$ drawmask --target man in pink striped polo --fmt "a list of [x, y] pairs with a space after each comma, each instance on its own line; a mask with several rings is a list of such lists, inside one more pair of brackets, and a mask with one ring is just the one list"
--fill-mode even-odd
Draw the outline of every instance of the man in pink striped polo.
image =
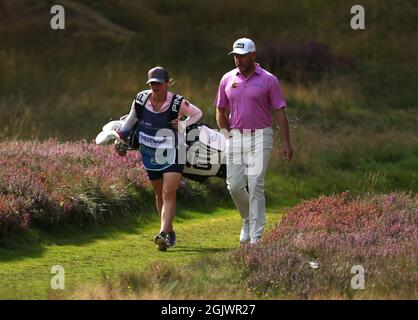
[[240, 236], [240, 242], [256, 243], [262, 236], [266, 220], [266, 215], [264, 189], [264, 179], [268, 161], [273, 145], [273, 113], [280, 128], [283, 143], [282, 152], [284, 160], [290, 161], [293, 155], [293, 151], [290, 141], [288, 120], [285, 111], [286, 103], [277, 77], [265, 70], [256, 61], [256, 50], [254, 42], [247, 38], [241, 38], [234, 43], [232, 52], [235, 64], [237, 68], [225, 74], [220, 81], [215, 101], [217, 123], [220, 129], [227, 134], [226, 156], [227, 168], [227, 186], [233, 200], [243, 220], [243, 225]]

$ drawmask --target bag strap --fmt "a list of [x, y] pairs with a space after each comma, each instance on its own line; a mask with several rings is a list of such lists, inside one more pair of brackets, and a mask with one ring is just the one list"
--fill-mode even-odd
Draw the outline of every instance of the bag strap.
[[140, 119], [142, 112], [143, 108], [144, 108], [146, 103], [151, 95], [152, 90], [145, 90], [143, 91], [138, 93], [135, 98], [135, 112], [136, 110], [137, 119]]
[[178, 114], [180, 109], [181, 104], [184, 98], [183, 96], [176, 94], [174, 94], [170, 105], [170, 120], [168, 121], [171, 121], [178, 118]]
[[[151, 95], [152, 90], [144, 90], [136, 95], [135, 102], [135, 108], [136, 114], [138, 119], [140, 119], [142, 112], [143, 108], [144, 108], [146, 103]], [[174, 94], [172, 100], [170, 104], [170, 121], [177, 119], [181, 104], [184, 99], [184, 97], [180, 95], [176, 94]]]

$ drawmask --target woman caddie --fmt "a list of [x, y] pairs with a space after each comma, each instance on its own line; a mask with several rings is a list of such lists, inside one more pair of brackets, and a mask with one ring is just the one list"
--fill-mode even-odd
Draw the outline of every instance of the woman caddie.
[[[141, 160], [146, 170], [155, 194], [157, 211], [161, 218], [161, 225], [160, 232], [153, 238], [159, 251], [165, 251], [176, 243], [176, 234], [173, 228], [173, 222], [176, 212], [176, 191], [181, 181], [184, 163], [179, 160], [178, 147], [179, 141], [178, 126], [185, 127], [195, 123], [203, 116], [201, 110], [180, 96], [169, 91], [169, 87], [172, 83], [167, 70], [161, 67], [155, 67], [148, 71], [148, 82], [151, 90], [146, 90], [138, 93], [132, 104], [131, 110], [121, 129], [118, 133], [121, 139], [125, 140], [129, 135], [138, 121], [136, 133], [140, 146]], [[117, 148], [115, 149], [120, 155], [124, 155]], [[186, 120], [180, 121], [185, 116]]]

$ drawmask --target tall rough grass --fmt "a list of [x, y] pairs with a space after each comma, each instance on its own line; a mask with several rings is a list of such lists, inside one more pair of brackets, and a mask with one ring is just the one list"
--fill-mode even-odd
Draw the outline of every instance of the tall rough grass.
[[[179, 266], [174, 266], [170, 263], [166, 262], [157, 262], [150, 264], [144, 271], [135, 271], [125, 272], [117, 275], [103, 274], [102, 280], [98, 285], [94, 286], [88, 283], [77, 287], [73, 292], [69, 292], [67, 297], [71, 299], [101, 299], [105, 300], [130, 299], [163, 299], [170, 300], [174, 299], [178, 300], [197, 299], [251, 299], [255, 297], [252, 294], [243, 288], [239, 280], [240, 270], [231, 269], [230, 265], [226, 264], [224, 255], [211, 256], [205, 255], [185, 265]], [[51, 293], [51, 298], [54, 299], [54, 293]]]
[[282, 160], [281, 151], [281, 143], [279, 131], [275, 132], [275, 144], [270, 158], [268, 176], [266, 180], [266, 193], [268, 201], [282, 202], [289, 199], [291, 203], [325, 194], [339, 193], [348, 190], [356, 194], [367, 193], [385, 193], [397, 191], [418, 192], [418, 136], [415, 131], [395, 128], [389, 128], [381, 132], [373, 128], [367, 128], [363, 123], [345, 125], [341, 124], [340, 130], [332, 129], [324, 130], [319, 122], [315, 125], [310, 125], [291, 117], [292, 129], [291, 136], [295, 152], [293, 161], [289, 163]]
[[[129, 153], [124, 159], [116, 155], [110, 147], [97, 146], [84, 141], [73, 143], [59, 143], [53, 139], [42, 142], [34, 141], [30, 142], [16, 141], [0, 143], [0, 239], [10, 232], [21, 230], [26, 230], [31, 226], [50, 228], [65, 224], [81, 226], [91, 223], [96, 223], [115, 212], [126, 214], [140, 201], [147, 199], [145, 188], [149, 183], [143, 167], [139, 165], [137, 153]], [[149, 202], [141, 205], [149, 206]]]
[[282, 79], [306, 83], [317, 81], [329, 74], [343, 74], [353, 70], [355, 65], [353, 60], [337, 56], [331, 52], [329, 46], [322, 44], [324, 43], [311, 42], [304, 44], [296, 44], [281, 40], [275, 40], [268, 43], [261, 47], [259, 57], [260, 59], [271, 72], [280, 73]]
[[[94, 136], [102, 123], [126, 113], [136, 92], [145, 88], [146, 70], [157, 64], [165, 65], [177, 79], [180, 92], [204, 109], [205, 120], [214, 125], [214, 111], [212, 104], [218, 83], [223, 73], [234, 67], [232, 59], [226, 55], [235, 39], [244, 35], [255, 39], [260, 57], [267, 54], [266, 68], [274, 58], [282, 61], [271, 71], [284, 78], [285, 94], [291, 107], [310, 101], [314, 109], [325, 101], [327, 106], [371, 108], [381, 113], [382, 108], [416, 108], [416, 43], [409, 40], [416, 38], [414, 14], [416, 7], [406, 0], [395, 0], [391, 6], [382, 5], [379, 1], [368, 1], [364, 8], [369, 12], [367, 29], [363, 32], [356, 32], [349, 27], [349, 11], [351, 6], [343, 1], [327, 1], [315, 4], [305, 0], [291, 2], [264, 0], [260, 6], [246, 0], [237, 8], [233, 1], [200, 2], [193, 5], [186, 1], [175, 2], [164, 0], [151, 2], [143, 1], [71, 1], [67, 11], [67, 30], [55, 33], [49, 28], [50, 8], [48, 1], [3, 1], [0, 10], [0, 20], [5, 22], [0, 26], [0, 104], [6, 105], [0, 109], [0, 136], [12, 138], [18, 136], [29, 139], [33, 136], [43, 139], [53, 136], [63, 140], [77, 140]], [[286, 78], [298, 77], [301, 72], [309, 73], [308, 78], [329, 69], [339, 69], [342, 55], [358, 61], [356, 69], [350, 70], [350, 76], [339, 78], [332, 77], [321, 83], [315, 80], [306, 85], [296, 82], [288, 84]], [[22, 132], [19, 123], [22, 116], [9, 115], [16, 105], [30, 122]], [[242, 17], [248, 17], [243, 28]], [[333, 108], [329, 113], [338, 112], [338, 108]], [[278, 50], [276, 44], [284, 44]]]
[[[307, 298], [338, 296], [347, 298], [366, 297], [375, 297], [417, 298], [418, 290], [417, 256], [418, 250], [418, 196], [410, 194], [371, 195], [356, 199], [346, 192], [335, 197], [322, 197], [305, 202], [290, 209], [277, 227], [268, 234], [259, 245], [241, 247], [232, 260], [235, 267], [244, 270], [244, 277], [249, 287], [260, 296], [271, 297], [284, 294], [292, 297]], [[351, 285], [353, 275], [351, 267], [361, 265], [365, 271], [365, 289], [356, 291]]]

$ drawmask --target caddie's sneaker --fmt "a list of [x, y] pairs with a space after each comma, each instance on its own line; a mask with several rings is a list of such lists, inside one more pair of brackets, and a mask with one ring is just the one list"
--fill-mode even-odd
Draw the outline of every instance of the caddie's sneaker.
[[176, 243], [176, 235], [175, 231], [171, 231], [167, 233], [166, 238], [167, 246], [170, 247], [174, 246]]
[[243, 225], [240, 235], [240, 243], [242, 244], [247, 242], [250, 241], [250, 224], [249, 219], [245, 219]]
[[166, 251], [167, 249], [166, 235], [165, 232], [161, 232], [155, 236], [154, 239], [155, 244], [156, 244], [159, 251]]

